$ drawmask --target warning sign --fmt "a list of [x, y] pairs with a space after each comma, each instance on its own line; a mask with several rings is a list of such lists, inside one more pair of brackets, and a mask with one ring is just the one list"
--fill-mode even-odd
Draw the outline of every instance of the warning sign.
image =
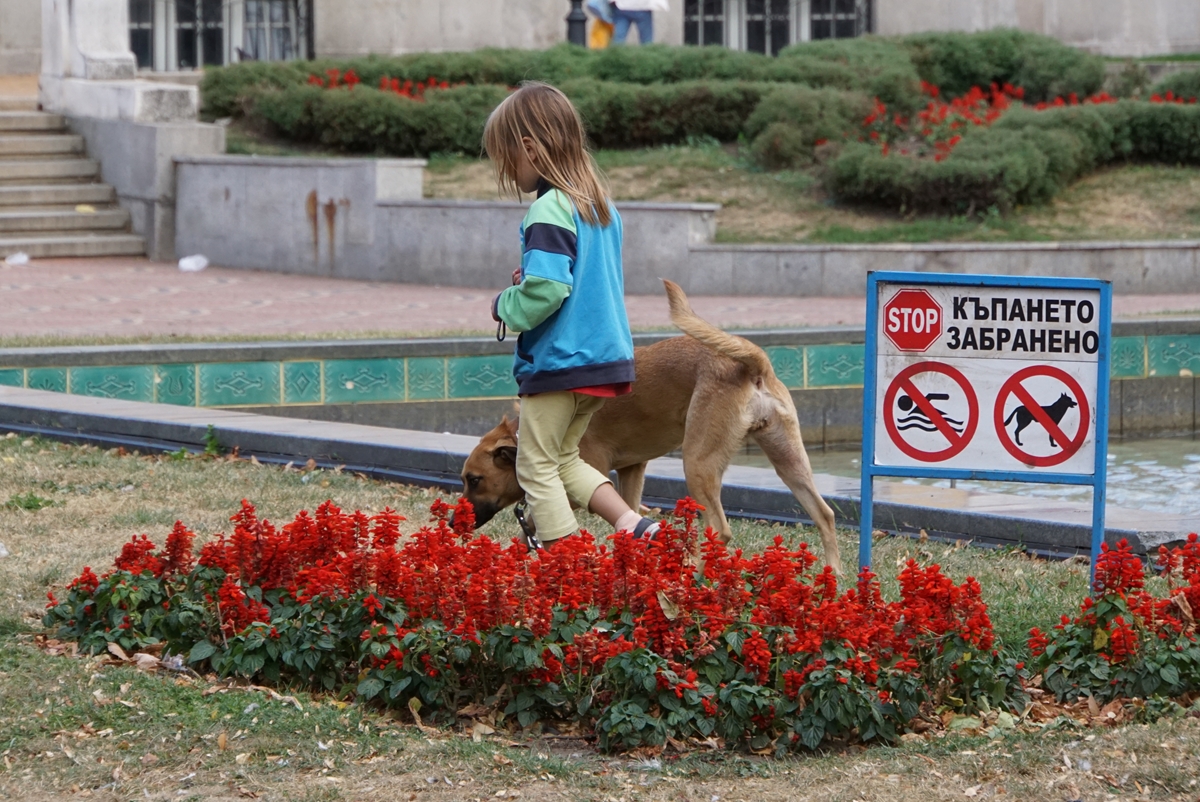
[[979, 419], [978, 400], [972, 387], [960, 371], [946, 364], [935, 362], [919, 362], [901, 371], [888, 387], [884, 397], [885, 427], [894, 445], [906, 455], [920, 462], [932, 463], [944, 461], [961, 452], [973, 438]]
[[[874, 353], [866, 357], [876, 363], [874, 465], [967, 470], [1093, 474], [1101, 344], [1100, 290], [1092, 287], [937, 284], [927, 280], [909, 285], [881, 281], [876, 284]], [[979, 426], [980, 409], [992, 412], [994, 425]]]

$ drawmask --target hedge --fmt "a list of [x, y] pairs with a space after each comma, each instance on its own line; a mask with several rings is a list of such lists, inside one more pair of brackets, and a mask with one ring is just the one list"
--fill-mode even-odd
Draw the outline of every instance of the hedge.
[[652, 84], [731, 80], [797, 84], [863, 92], [908, 113], [921, 104], [920, 80], [942, 85], [948, 92], [962, 93], [975, 84], [985, 87], [994, 81], [1025, 84], [1035, 101], [1073, 92], [1083, 97], [1095, 91], [1103, 77], [1103, 61], [1046, 37], [1014, 31], [992, 31], [978, 34], [926, 34], [905, 38], [868, 37], [801, 43], [785, 49], [778, 58], [715, 47], [670, 47], [612, 48], [596, 51], [565, 45], [545, 50], [486, 49], [471, 52], [421, 53], [395, 57], [371, 56], [357, 59], [299, 62], [245, 63], [207, 70], [202, 87], [204, 116], [211, 118], [238, 115], [242, 101], [261, 87], [280, 88], [304, 83], [310, 74], [324, 75], [327, 69], [354, 70], [366, 85], [376, 86], [382, 76], [417, 81], [433, 76], [453, 83], [514, 85], [533, 79], [559, 83], [584, 78], [621, 83]]
[[905, 40], [917, 71], [922, 79], [940, 88], [945, 95], [960, 96], [975, 86], [986, 88], [993, 83], [1000, 85], [1007, 83], [1024, 88], [1029, 102], [1047, 101], [1074, 93], [1083, 98], [1099, 91], [1105, 80], [1105, 63], [1103, 59], [1066, 45], [1054, 38], [1010, 29], [996, 29], [979, 33], [933, 33], [911, 36]]
[[[352, 90], [300, 85], [277, 90], [260, 91], [246, 108], [250, 117], [270, 124], [276, 133], [292, 141], [314, 143], [349, 152], [370, 152], [401, 156], [423, 156], [437, 152], [479, 153], [485, 118], [508, 91], [498, 85], [462, 86], [425, 93], [425, 100], [414, 100], [361, 85]], [[584, 79], [561, 84], [581, 113], [594, 145], [605, 148], [646, 147], [683, 142], [691, 138], [710, 137], [723, 141], [735, 141], [763, 96], [777, 88], [772, 84], [717, 81], [651, 85], [627, 84]]]
[[1076, 178], [1100, 166], [1119, 159], [1200, 165], [1200, 106], [1122, 101], [1110, 104], [1062, 107], [1044, 111], [1017, 109], [1006, 114], [991, 127], [970, 132], [943, 162], [884, 154], [877, 145], [850, 143], [830, 165], [826, 186], [843, 201], [880, 204], [904, 210], [953, 211], [959, 212], [981, 210], [994, 206], [1006, 211], [1014, 206], [1045, 201]]
[[872, 104], [866, 95], [829, 89], [814, 89], [803, 86], [776, 89], [762, 100], [745, 122], [745, 135], [752, 140], [751, 152], [756, 162], [768, 169], [783, 169], [804, 166], [814, 159], [814, 143], [824, 140], [841, 141], [850, 133], [860, 130], [863, 118], [872, 111]]
[[1165, 96], [1167, 92], [1172, 92], [1177, 96], [1181, 96], [1187, 98], [1200, 97], [1200, 68], [1177, 73], [1167, 76], [1154, 85], [1151, 91], [1161, 96]]

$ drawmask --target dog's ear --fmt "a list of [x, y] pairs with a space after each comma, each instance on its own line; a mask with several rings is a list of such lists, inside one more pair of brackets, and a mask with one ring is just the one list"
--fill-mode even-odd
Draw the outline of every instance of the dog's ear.
[[492, 451], [492, 456], [495, 463], [502, 466], [515, 467], [517, 449], [515, 445], [501, 445]]

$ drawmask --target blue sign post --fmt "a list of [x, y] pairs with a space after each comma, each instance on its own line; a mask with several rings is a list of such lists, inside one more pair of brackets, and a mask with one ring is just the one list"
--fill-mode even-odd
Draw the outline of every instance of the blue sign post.
[[1101, 280], [875, 272], [868, 276], [859, 566], [870, 567], [873, 529], [873, 481], [876, 476], [1009, 481], [1088, 485], [1093, 488], [1092, 572], [1104, 538], [1112, 284]]

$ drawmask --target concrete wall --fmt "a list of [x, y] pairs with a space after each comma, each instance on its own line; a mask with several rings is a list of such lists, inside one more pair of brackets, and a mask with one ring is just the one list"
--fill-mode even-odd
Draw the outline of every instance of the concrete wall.
[[[178, 159], [177, 254], [203, 253], [219, 265], [281, 272], [445, 286], [483, 287], [502, 286], [516, 259], [517, 232], [525, 207], [511, 202], [421, 200], [418, 161], [268, 159], [222, 156]], [[716, 204], [623, 203], [625, 287], [632, 294], [658, 293], [661, 278], [673, 279], [692, 295], [860, 296], [871, 270], [1108, 278], [1120, 294], [1160, 294], [1193, 291], [1200, 283], [1200, 242], [979, 243], [858, 245], [728, 245], [714, 244]], [[384, 170], [396, 170], [395, 189], [388, 191], [380, 181]]]
[[[490, 47], [545, 48], [566, 41], [566, 16], [570, 10], [570, 0], [442, 0], [436, 3], [425, 0], [315, 0], [315, 42], [318, 55], [334, 57], [372, 53], [395, 54], [423, 51], [459, 51]], [[671, 11], [655, 15], [655, 41], [682, 44], [682, 0], [674, 0]]]
[[72, 130], [84, 137], [89, 155], [100, 162], [103, 181], [113, 186], [117, 193], [120, 205], [130, 211], [133, 231], [146, 239], [148, 255], [155, 260], [172, 260], [175, 256], [175, 157], [185, 154], [220, 153], [225, 149], [225, 130], [219, 126], [194, 123], [169, 123], [147, 124], [69, 115], [68, 124]]
[[[283, 159], [224, 156], [179, 159], [176, 250], [180, 256], [200, 252], [219, 265], [302, 274], [468, 287], [491, 286], [510, 274], [518, 256], [518, 229], [526, 207], [516, 202], [421, 201], [421, 160]], [[659, 292], [659, 276], [685, 280], [690, 249], [711, 241], [715, 231], [715, 205], [628, 203], [620, 205], [625, 226], [627, 290], [634, 293]]]
[[40, 2], [36, 0], [0, 0], [0, 74], [37, 74], [41, 66], [42, 15]]
[[995, 27], [1014, 27], [1055, 37], [1069, 44], [1104, 55], [1135, 57], [1200, 51], [1200, 3], [1190, 0], [1001, 0], [876, 0], [876, 31], [882, 35], [905, 34], [931, 30], [977, 31]]

